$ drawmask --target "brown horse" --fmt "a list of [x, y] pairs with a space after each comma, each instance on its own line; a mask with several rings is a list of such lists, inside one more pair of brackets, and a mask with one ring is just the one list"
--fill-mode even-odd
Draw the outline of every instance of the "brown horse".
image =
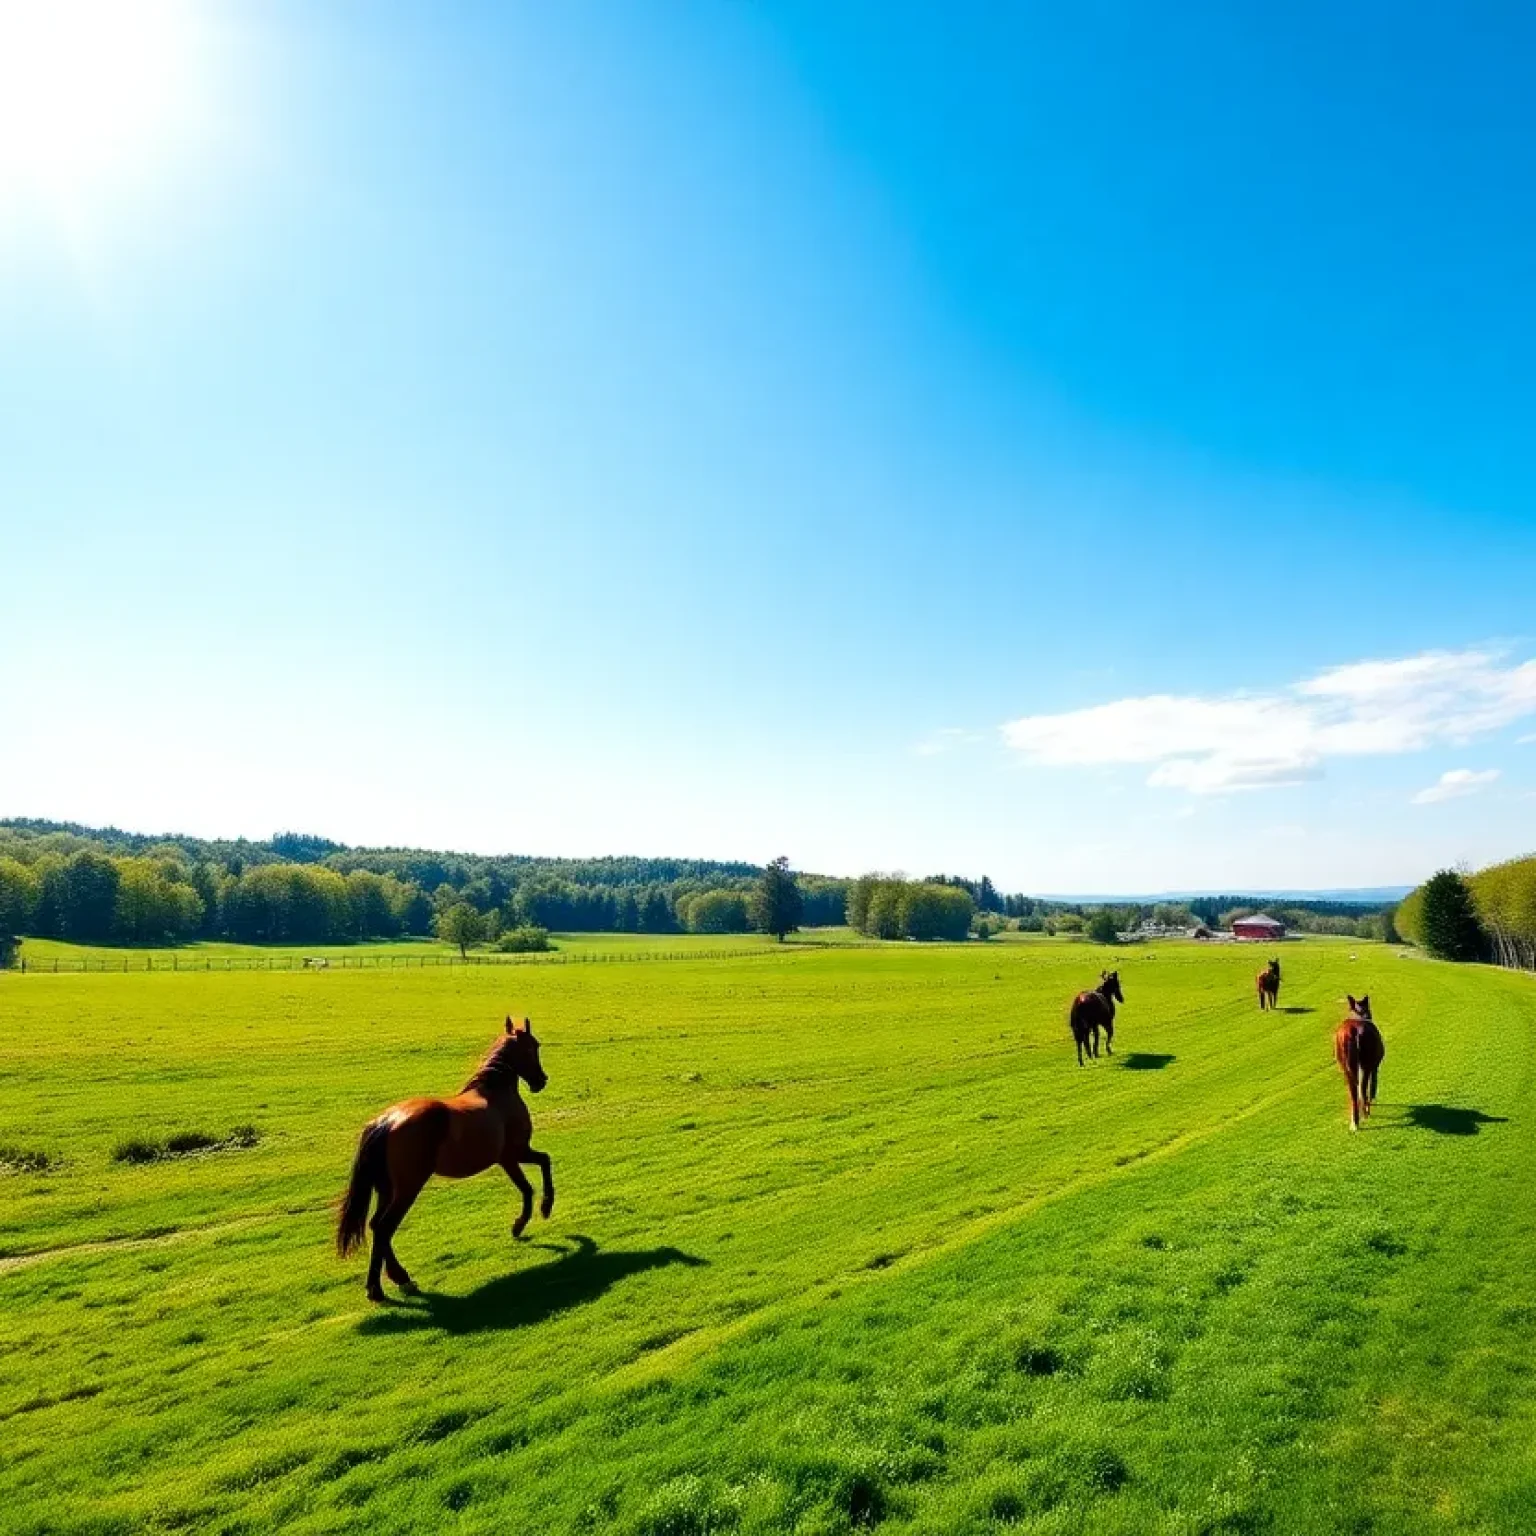
[[1072, 1003], [1069, 1020], [1080, 1066], [1084, 1064], [1084, 1047], [1088, 1047], [1088, 1056], [1098, 1058], [1099, 1032], [1103, 1030], [1105, 1054], [1112, 1054], [1114, 1027], [1115, 1001], [1125, 1002], [1117, 971], [1101, 972], [1101, 982], [1097, 988], [1077, 994]]
[[1338, 1026], [1334, 1041], [1336, 1058], [1347, 1082], [1351, 1104], [1351, 1131], [1358, 1131], [1362, 1116], [1369, 1117], [1376, 1094], [1378, 1073], [1385, 1051], [1383, 1039], [1372, 1018], [1369, 997], [1364, 995], [1358, 1000], [1349, 995], [1350, 1016]]
[[1272, 958], [1265, 970], [1256, 975], [1256, 985], [1259, 1006], [1262, 1012], [1267, 1008], [1277, 1010], [1281, 979], [1280, 961], [1276, 958]]
[[[516, 1024], [508, 1016], [504, 1032], [459, 1095], [445, 1099], [416, 1098], [400, 1102], [373, 1119], [362, 1132], [349, 1183], [340, 1203], [336, 1241], [342, 1257], [367, 1243], [365, 1228], [371, 1225], [375, 1239], [366, 1280], [370, 1300], [383, 1301], [380, 1266], [403, 1292], [414, 1295], [417, 1288], [393, 1251], [392, 1238], [428, 1179], [435, 1173], [450, 1178], [468, 1177], [500, 1165], [522, 1196], [522, 1209], [512, 1228], [513, 1237], [520, 1236], [531, 1217], [533, 1190], [520, 1165], [531, 1164], [540, 1168], [543, 1189], [541, 1216], [550, 1216], [555, 1196], [550, 1157], [531, 1148], [532, 1120], [518, 1089], [519, 1078], [536, 1094], [548, 1083], [529, 1020]], [[377, 1191], [378, 1201], [371, 1224], [367, 1220], [370, 1198]]]

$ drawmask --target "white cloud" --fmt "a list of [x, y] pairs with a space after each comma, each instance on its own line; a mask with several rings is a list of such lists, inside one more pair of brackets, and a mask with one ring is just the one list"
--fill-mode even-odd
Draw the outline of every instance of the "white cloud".
[[1536, 732], [1522, 735], [1516, 739], [1516, 745], [1536, 744]]
[[1474, 794], [1488, 787], [1500, 777], [1500, 771], [1496, 769], [1477, 771], [1466, 769], [1457, 769], [1445, 772], [1435, 784], [1420, 791], [1413, 796], [1413, 804], [1429, 804]]
[[1319, 777], [1326, 758], [1405, 753], [1441, 744], [1466, 742], [1536, 713], [1536, 660], [1509, 664], [1498, 651], [1431, 652], [1396, 660], [1362, 662], [1334, 668], [1278, 692], [1207, 697], [1163, 694], [1132, 698], [1059, 714], [1021, 717], [1001, 727], [1005, 742], [1033, 763], [1049, 766], [1150, 764], [1149, 784], [1203, 794], [1284, 786]]

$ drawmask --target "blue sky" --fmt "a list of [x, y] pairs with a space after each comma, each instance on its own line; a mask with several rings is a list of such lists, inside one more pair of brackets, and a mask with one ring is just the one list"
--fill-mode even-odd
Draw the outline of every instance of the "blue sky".
[[405, 6], [148, 1], [131, 37], [89, 0], [70, 0], [97, 24], [43, 50], [56, 87], [5, 120], [0, 192], [0, 812], [251, 836], [296, 826], [348, 840], [576, 854], [628, 851], [792, 860], [827, 872], [967, 870], [1028, 891], [1378, 884], [1536, 846], [1536, 468], [1536, 210], [1535, 18], [1519, 7], [976, 5]]

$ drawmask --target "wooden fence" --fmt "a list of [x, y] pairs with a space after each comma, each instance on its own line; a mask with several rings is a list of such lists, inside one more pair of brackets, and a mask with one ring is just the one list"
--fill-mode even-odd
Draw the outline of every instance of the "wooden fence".
[[789, 954], [815, 949], [856, 947], [802, 943], [773, 949], [761, 946], [751, 948], [672, 950], [641, 948], [625, 951], [602, 952], [562, 951], [457, 955], [392, 955], [308, 956], [297, 953], [276, 955], [206, 956], [172, 953], [160, 957], [140, 953], [117, 956], [27, 958], [24, 951], [12, 968], [12, 974], [145, 973], [220, 973], [246, 971], [406, 970], [445, 966], [498, 966], [524, 964], [552, 965], [650, 963], [667, 961], [722, 960]]

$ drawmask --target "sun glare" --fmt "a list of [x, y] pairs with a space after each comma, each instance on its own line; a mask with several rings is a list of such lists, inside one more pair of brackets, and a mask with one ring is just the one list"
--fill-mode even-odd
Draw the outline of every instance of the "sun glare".
[[187, 131], [196, 78], [194, 17], [188, 0], [0, 0], [0, 218], [15, 214], [20, 204], [39, 203], [46, 209], [84, 214], [93, 198], [120, 190], [121, 184], [155, 172]]

